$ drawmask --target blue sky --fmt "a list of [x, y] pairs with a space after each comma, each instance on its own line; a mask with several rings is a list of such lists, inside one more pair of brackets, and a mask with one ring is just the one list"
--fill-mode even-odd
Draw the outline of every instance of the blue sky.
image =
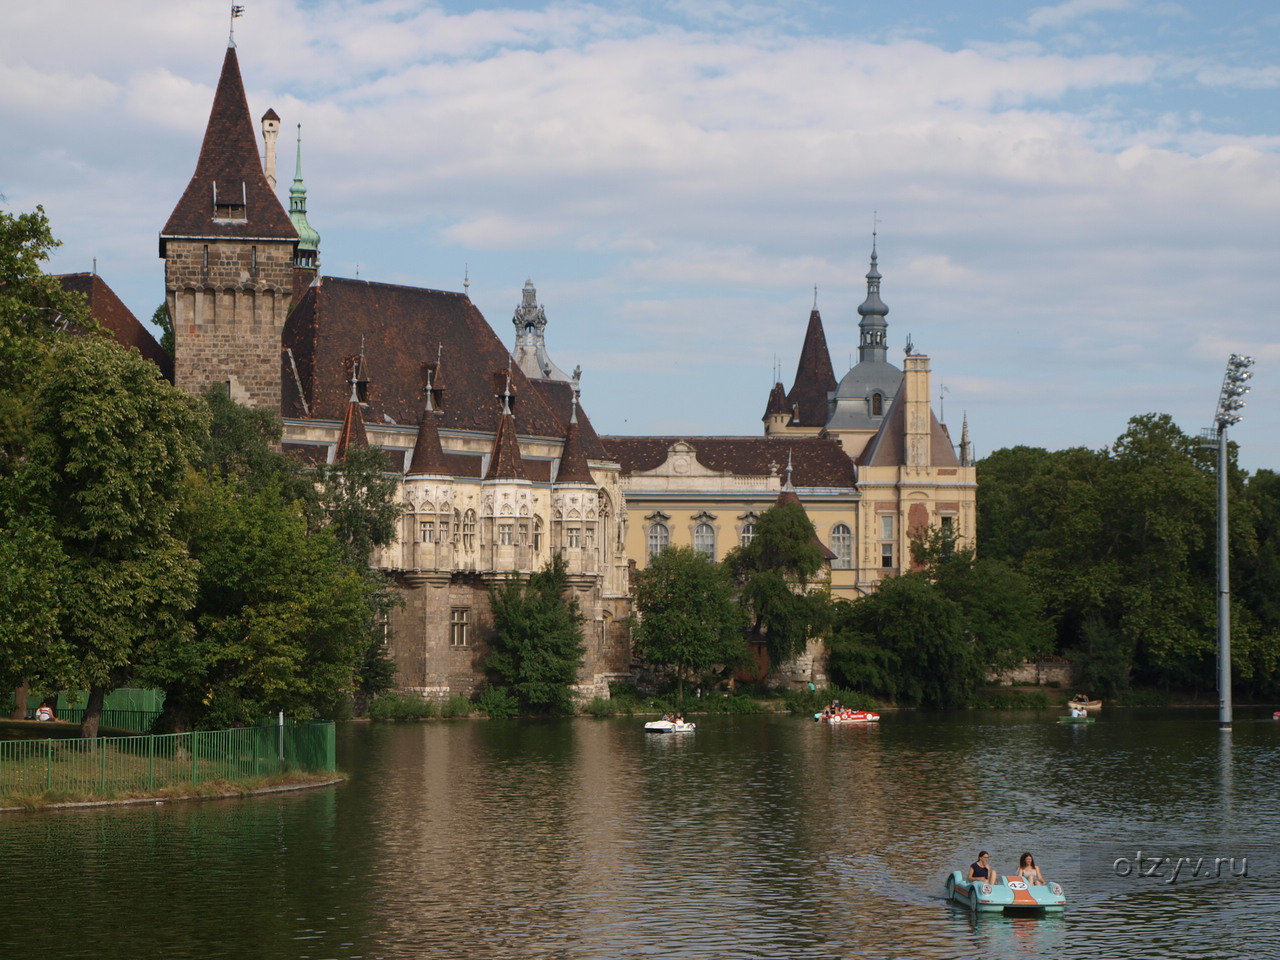
[[[532, 278], [548, 315], [548, 353], [563, 370], [583, 366], [583, 402], [600, 433], [756, 435], [774, 377], [790, 387], [815, 288], [838, 378], [854, 358], [874, 218], [894, 358], [908, 338], [932, 359], [933, 389], [955, 437], [966, 414], [978, 456], [1009, 445], [1104, 447], [1139, 413], [1168, 413], [1189, 433], [1209, 425], [1229, 353], [1258, 358], [1244, 421], [1232, 431], [1247, 469], [1280, 469], [1280, 235], [1280, 12], [1263, 3], [1072, 0], [1063, 3], [829, 2], [446, 3], [248, 0], [235, 37], [253, 115], [275, 108], [287, 133], [302, 123], [304, 171], [325, 274], [457, 290], [464, 285], [505, 342], [524, 280]], [[0, 190], [10, 211], [44, 205], [62, 242], [52, 270], [98, 270], [141, 318], [163, 298], [156, 235], [192, 172], [225, 46], [228, 5], [207, 0], [142, 0], [125, 5], [49, 0], [7, 12], [0, 50]], [[292, 145], [283, 145], [282, 194], [292, 173]]]

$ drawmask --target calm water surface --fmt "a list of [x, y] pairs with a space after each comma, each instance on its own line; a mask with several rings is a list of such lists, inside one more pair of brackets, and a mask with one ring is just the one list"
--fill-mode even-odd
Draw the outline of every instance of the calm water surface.
[[[0, 960], [52, 955], [61, 960], [399, 958], [854, 958], [1057, 957], [1076, 952], [1099, 958], [1280, 957], [1280, 723], [1239, 708], [1233, 733], [1220, 733], [1212, 710], [1107, 711], [1090, 727], [1057, 726], [1050, 713], [887, 714], [878, 726], [829, 727], [794, 717], [700, 718], [696, 735], [644, 736], [640, 720], [341, 725], [338, 762], [353, 778], [338, 789], [244, 800], [0, 816], [0, 857], [9, 879], [0, 913]], [[1067, 889], [1069, 908], [1062, 918], [973, 918], [942, 899], [945, 873], [968, 865], [980, 847], [1010, 871], [1024, 848]], [[1137, 854], [1236, 857], [1211, 876], [1137, 876]]]

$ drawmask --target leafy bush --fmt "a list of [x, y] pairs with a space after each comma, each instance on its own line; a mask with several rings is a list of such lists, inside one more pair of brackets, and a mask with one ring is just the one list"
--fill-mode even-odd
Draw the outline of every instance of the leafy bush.
[[596, 697], [591, 700], [582, 706], [581, 711], [586, 715], [599, 718], [607, 717], [615, 715], [616, 711], [617, 705], [613, 700], [600, 697]]
[[368, 715], [371, 720], [381, 721], [431, 718], [438, 715], [436, 704], [421, 697], [390, 693], [376, 697], [369, 706]]
[[975, 708], [998, 709], [1046, 709], [1053, 706], [1047, 691], [1003, 690], [976, 694], [970, 699], [969, 706]]
[[492, 719], [510, 719], [519, 715], [519, 701], [504, 687], [490, 685], [485, 687], [475, 701], [475, 706], [482, 712]]
[[768, 708], [753, 696], [740, 694], [726, 694], [706, 696], [700, 700], [686, 701], [686, 713], [696, 711], [711, 714], [753, 714], [769, 712]]
[[1117, 700], [1117, 705], [1132, 707], [1166, 707], [1172, 705], [1173, 701], [1172, 695], [1165, 691], [1147, 688], [1148, 689], [1130, 689], [1122, 693]]
[[441, 705], [439, 715], [443, 718], [463, 718], [471, 716], [474, 710], [474, 706], [470, 700], [460, 695], [455, 694], [450, 696], [446, 702]]

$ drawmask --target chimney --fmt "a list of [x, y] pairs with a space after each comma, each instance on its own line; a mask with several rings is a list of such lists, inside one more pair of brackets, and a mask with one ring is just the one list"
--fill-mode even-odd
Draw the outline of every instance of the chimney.
[[268, 184], [272, 191], [276, 190], [277, 137], [279, 132], [280, 119], [273, 109], [268, 109], [261, 119], [264, 148], [263, 168]]

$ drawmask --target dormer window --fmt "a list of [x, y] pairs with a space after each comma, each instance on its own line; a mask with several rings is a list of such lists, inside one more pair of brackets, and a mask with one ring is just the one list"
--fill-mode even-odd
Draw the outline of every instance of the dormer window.
[[242, 222], [247, 220], [247, 189], [243, 180], [236, 183], [223, 183], [220, 191], [218, 182], [214, 181], [212, 185], [213, 195], [213, 220], [218, 221], [237, 221]]
[[877, 392], [872, 395], [871, 400], [871, 415], [876, 417], [883, 416], [883, 395]]

